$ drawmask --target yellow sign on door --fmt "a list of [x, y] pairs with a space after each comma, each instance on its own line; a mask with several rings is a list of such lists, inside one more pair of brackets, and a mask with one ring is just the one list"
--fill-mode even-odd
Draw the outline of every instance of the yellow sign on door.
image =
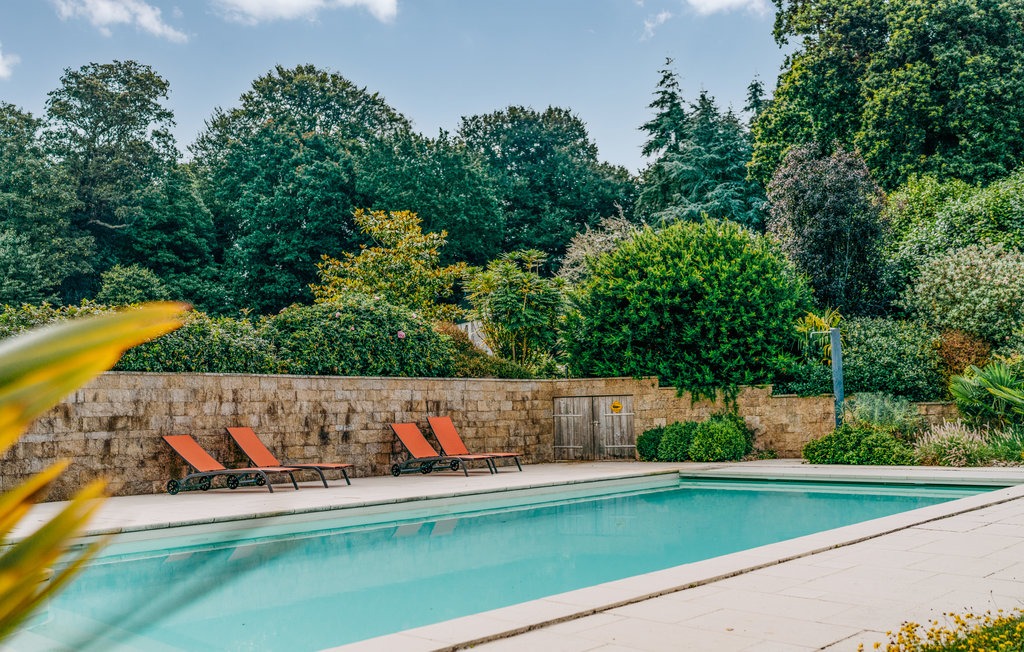
[[617, 414], [621, 412], [623, 407], [621, 403], [616, 400], [611, 403], [610, 406], [611, 412]]

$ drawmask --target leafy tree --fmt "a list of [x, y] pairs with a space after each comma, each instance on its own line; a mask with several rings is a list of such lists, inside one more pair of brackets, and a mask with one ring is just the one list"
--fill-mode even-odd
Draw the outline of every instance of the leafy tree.
[[102, 269], [120, 261], [119, 242], [134, 236], [133, 230], [150, 203], [155, 202], [158, 184], [179, 157], [171, 131], [174, 125], [172, 112], [162, 104], [168, 98], [169, 84], [148, 66], [132, 61], [115, 61], [109, 64], [90, 63], [77, 70], [66, 69], [59, 88], [49, 93], [47, 104], [47, 138], [49, 147], [72, 179], [80, 206], [72, 215], [73, 227], [95, 238], [96, 252], [92, 267]]
[[342, 260], [326, 257], [317, 265], [322, 284], [311, 287], [318, 303], [334, 302], [351, 292], [380, 296], [391, 304], [415, 311], [427, 319], [451, 321], [460, 318], [462, 313], [458, 306], [443, 302], [452, 296], [454, 283], [466, 272], [466, 263], [459, 263], [445, 267], [440, 266], [440, 249], [445, 246], [446, 232], [422, 233], [420, 220], [415, 213], [404, 211], [388, 213], [358, 209], [353, 216], [361, 231], [369, 236], [377, 245], [370, 247], [361, 244], [359, 256], [344, 252]]
[[289, 69], [280, 66], [253, 82], [251, 89], [241, 95], [237, 108], [217, 110], [192, 148], [205, 202], [213, 214], [219, 253], [238, 303], [262, 313], [274, 312], [293, 302], [310, 300], [309, 285], [315, 278], [315, 264], [322, 254], [334, 256], [355, 248], [360, 240], [351, 216], [356, 205], [367, 205], [356, 189], [356, 164], [361, 155], [393, 135], [409, 130], [408, 122], [380, 98], [338, 75], [307, 65]]
[[495, 181], [505, 220], [503, 251], [534, 248], [547, 253], [549, 264], [557, 263], [572, 236], [587, 226], [596, 224], [600, 218], [614, 213], [616, 204], [622, 206], [629, 212], [632, 204], [632, 179], [625, 169], [598, 162], [597, 148], [588, 135], [585, 124], [567, 109], [550, 107], [541, 113], [518, 105], [493, 113], [462, 118], [457, 136], [481, 160]]
[[120, 265], [115, 265], [101, 275], [101, 286], [96, 298], [99, 303], [112, 306], [124, 306], [137, 304], [149, 301], [157, 301], [169, 299], [170, 294], [167, 288], [158, 276], [150, 270], [136, 264], [125, 267]]
[[357, 188], [361, 194], [372, 199], [371, 204], [374, 208], [415, 212], [423, 221], [425, 230], [436, 232], [447, 231], [449, 237], [441, 260], [447, 263], [463, 261], [473, 264], [484, 264], [501, 251], [504, 228], [504, 219], [493, 182], [478, 159], [465, 146], [442, 131], [434, 140], [409, 132], [400, 132], [381, 145], [367, 150], [358, 162]]
[[869, 168], [886, 189], [896, 188], [913, 174], [934, 174], [941, 179], [956, 177], [972, 183], [991, 181], [1017, 166], [1024, 157], [1024, 143], [1003, 134], [1020, 132], [1024, 121], [1024, 12], [1020, 3], [1003, 0], [909, 0], [897, 3], [874, 0], [774, 0], [777, 8], [775, 35], [781, 45], [794, 37], [803, 38], [799, 48], [786, 59], [773, 99], [754, 124], [755, 144], [751, 171], [756, 178], [767, 182], [790, 147], [810, 142], [862, 151]]
[[550, 360], [557, 342], [557, 328], [562, 311], [562, 281], [558, 278], [545, 278], [538, 274], [546, 256], [536, 249], [508, 253], [492, 262], [483, 270], [474, 270], [467, 275], [466, 284], [469, 302], [473, 307], [473, 316], [482, 321], [485, 342], [497, 356], [522, 365], [543, 366]]
[[972, 182], [988, 182], [1006, 174], [1024, 160], [1024, 142], [1006, 135], [1024, 132], [1024, 5], [1006, 0], [915, 0], [887, 4], [888, 39], [873, 55], [861, 81], [863, 104], [861, 124], [855, 139], [873, 173], [885, 187], [896, 187], [917, 171], [936, 175], [940, 178], [958, 178]]
[[41, 126], [39, 120], [9, 104], [0, 103], [0, 302], [15, 304], [25, 302], [35, 303], [57, 299], [63, 282], [91, 271], [88, 262], [91, 253], [92, 239], [73, 232], [69, 216], [78, 206], [71, 181], [48, 157], [38, 136]]
[[[178, 295], [202, 305], [216, 306], [222, 304], [223, 294], [215, 289], [212, 251], [212, 225], [210, 216], [196, 195], [192, 178], [176, 161], [179, 155], [170, 131], [174, 124], [172, 112], [163, 105], [169, 93], [169, 84], [149, 67], [133, 61], [118, 61], [108, 64], [91, 63], [75, 71], [66, 69], [59, 88], [48, 95], [47, 143], [74, 183], [80, 208], [72, 213], [72, 227], [96, 240], [96, 252], [90, 263], [96, 271], [120, 264], [142, 263], [163, 278]], [[66, 300], [90, 295], [97, 279], [92, 275], [79, 275], [76, 284], [65, 292]]]
[[756, 184], [747, 180], [746, 162], [750, 159], [751, 147], [745, 128], [732, 110], [722, 113], [711, 96], [703, 91], [689, 110], [684, 107], [676, 75], [671, 69], [664, 69], [651, 107], [658, 111], [655, 117], [641, 128], [649, 134], [643, 150], [645, 154], [658, 154], [658, 158], [644, 171], [641, 180], [637, 211], [661, 221], [701, 219], [705, 216], [729, 219], [757, 228], [762, 224], [763, 193]]
[[885, 0], [772, 0], [777, 7], [773, 36], [781, 47], [793, 39], [802, 39], [799, 47], [786, 57], [771, 101], [765, 106], [753, 125], [754, 144], [750, 170], [752, 176], [766, 187], [790, 148], [812, 142], [852, 150], [862, 104], [860, 80], [864, 75], [872, 54], [881, 48], [887, 35]]
[[823, 156], [817, 146], [809, 145], [791, 149], [782, 167], [777, 171], [768, 188], [771, 215], [767, 229], [780, 240], [784, 252], [809, 279], [819, 305], [838, 309], [842, 314], [876, 314], [886, 306], [887, 297], [882, 285], [886, 273], [880, 253], [885, 233], [880, 215], [883, 195], [860, 158], [842, 150]]
[[709, 220], [697, 223], [676, 223], [657, 232], [648, 228], [594, 261], [589, 274], [575, 292], [564, 332], [572, 373], [599, 376], [659, 376], [662, 381], [698, 395], [714, 396], [720, 389], [733, 396], [741, 385], [765, 383], [791, 364], [792, 323], [809, 308], [809, 292], [790, 264], [769, 240], [728, 221]]

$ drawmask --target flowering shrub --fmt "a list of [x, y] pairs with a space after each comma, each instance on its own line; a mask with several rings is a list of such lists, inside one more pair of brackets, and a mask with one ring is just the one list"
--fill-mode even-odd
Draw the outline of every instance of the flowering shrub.
[[1024, 253], [997, 244], [986, 247], [974, 245], [951, 251], [924, 264], [917, 282], [910, 288], [904, 298], [905, 305], [921, 319], [941, 329], [958, 329], [997, 345], [1007, 342], [1024, 326]]
[[954, 422], [946, 422], [940, 425], [932, 426], [918, 441], [915, 446], [921, 464], [961, 467], [966, 466], [977, 466], [987, 464], [993, 457], [993, 451], [989, 446], [983, 429], [976, 429], [959, 420]]
[[[947, 614], [945, 624], [933, 619], [927, 628], [914, 622], [905, 622], [897, 632], [886, 632], [890, 639], [887, 643], [875, 643], [873, 649], [889, 652], [1020, 652], [1024, 647], [1024, 609], [1017, 608], [1007, 613], [1000, 609], [993, 613], [989, 610], [983, 614], [970, 613], [963, 615], [951, 612]], [[864, 646], [860, 645], [857, 650], [865, 650]]]

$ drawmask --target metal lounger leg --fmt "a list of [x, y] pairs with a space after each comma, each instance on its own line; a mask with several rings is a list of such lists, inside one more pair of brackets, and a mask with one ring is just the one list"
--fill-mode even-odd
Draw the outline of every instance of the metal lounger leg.
[[[296, 479], [294, 477], [294, 472], [288, 472], [288, 474], [293, 484], [293, 487], [297, 490], [299, 489], [297, 483]], [[326, 481], [324, 481], [325, 487], [326, 485]], [[322, 478], [322, 473], [321, 476]]]
[[341, 468], [343, 475], [347, 485], [351, 485], [351, 481], [350, 480], [346, 469], [345, 468]]

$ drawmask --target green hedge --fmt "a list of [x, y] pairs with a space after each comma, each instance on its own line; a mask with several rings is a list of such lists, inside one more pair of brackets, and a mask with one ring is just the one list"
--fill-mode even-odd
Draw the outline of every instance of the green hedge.
[[690, 448], [699, 424], [695, 422], [675, 422], [665, 427], [664, 435], [658, 448], [657, 460], [664, 462], [679, 462], [688, 460]]
[[636, 445], [636, 451], [638, 459], [642, 461], [657, 461], [659, 448], [664, 436], [666, 427], [656, 427], [643, 432], [637, 436]]
[[312, 305], [295, 305], [285, 309], [265, 322], [260, 333], [276, 346], [286, 372], [294, 374], [375, 376], [450, 376], [453, 368], [453, 350], [451, 339], [436, 332], [424, 321], [413, 316], [412, 312], [359, 294], [350, 294], [335, 302]]
[[915, 451], [891, 434], [872, 427], [844, 424], [828, 435], [807, 443], [803, 450], [803, 457], [811, 463], [818, 464], [891, 465], [911, 465], [916, 463]]

